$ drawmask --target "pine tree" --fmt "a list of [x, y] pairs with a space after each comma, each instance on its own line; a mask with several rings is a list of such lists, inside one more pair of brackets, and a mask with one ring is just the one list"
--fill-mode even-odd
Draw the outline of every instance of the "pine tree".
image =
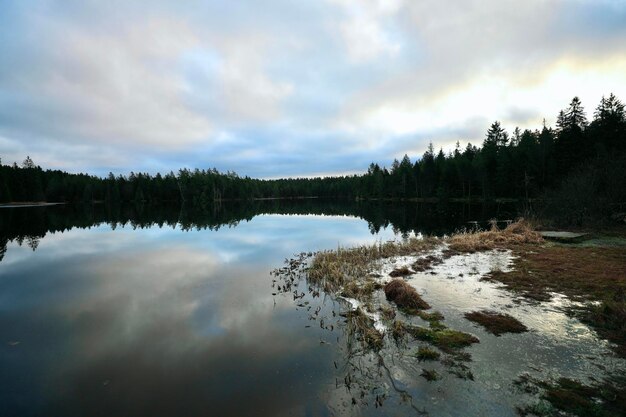
[[626, 117], [624, 104], [612, 93], [611, 93], [608, 98], [602, 97], [600, 103], [594, 113], [594, 120], [603, 123], [616, 122], [620, 123], [625, 121]]
[[497, 147], [506, 146], [508, 139], [508, 135], [505, 129], [501, 127], [500, 121], [495, 121], [490, 127], [487, 132], [485, 140], [483, 146], [493, 146]]
[[561, 110], [557, 118], [557, 126], [560, 132], [565, 130], [578, 129], [583, 130], [587, 125], [587, 119], [581, 102], [578, 97], [574, 97], [566, 110]]
[[574, 97], [570, 103], [567, 109], [561, 111], [557, 119], [558, 134], [555, 146], [555, 156], [557, 160], [557, 167], [560, 174], [564, 175], [569, 172], [576, 166], [589, 156], [588, 150], [589, 146], [585, 142], [583, 131], [587, 125], [587, 121], [581, 101], [578, 97]]
[[590, 135], [596, 146], [596, 152], [603, 154], [608, 152], [626, 150], [626, 119], [625, 106], [612, 92], [607, 99], [603, 96], [599, 104], [594, 113], [594, 119], [589, 127]]
[[23, 168], [28, 169], [34, 169], [36, 166], [30, 156], [27, 156], [25, 160], [23, 161], [22, 166]]

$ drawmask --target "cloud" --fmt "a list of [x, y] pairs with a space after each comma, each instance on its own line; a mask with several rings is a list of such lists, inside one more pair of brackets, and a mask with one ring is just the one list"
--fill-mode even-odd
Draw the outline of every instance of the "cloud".
[[[597, 7], [592, 15], [598, 23], [594, 23], [580, 10], [589, 8], [586, 3], [533, 1], [525, 3], [497, 2], [485, 6], [482, 2], [447, 2], [425, 1], [407, 3], [399, 14], [406, 17], [399, 23], [420, 42], [427, 58], [403, 71], [359, 91], [346, 102], [335, 120], [337, 128], [347, 132], [373, 131], [384, 137], [422, 133], [435, 142], [473, 139], [455, 135], [448, 137], [448, 133], [473, 131], [477, 120], [482, 120], [485, 130], [490, 120], [500, 119], [506, 123], [526, 127], [539, 127], [543, 116], [549, 120], [577, 94], [595, 106], [601, 95], [613, 91], [624, 97], [626, 80], [623, 70], [624, 28], [614, 22], [626, 22], [626, 7], [614, 9], [614, 4]], [[597, 33], [603, 19], [609, 23], [602, 36]]]
[[219, 117], [222, 124], [231, 125], [254, 122], [269, 122], [278, 118], [281, 112], [280, 103], [292, 93], [294, 87], [288, 82], [273, 81], [263, 70], [264, 55], [271, 40], [251, 35], [243, 35], [219, 40], [213, 50], [201, 49], [189, 52], [187, 58], [190, 87], [187, 92], [188, 100], [196, 105], [197, 110]]
[[626, 100], [626, 4], [617, 1], [533, 0], [528, 2], [463, 0], [437, 1], [331, 0], [307, 3], [272, 0], [262, 4], [238, 1], [152, 2], [149, 10], [139, 1], [90, 2], [41, 0], [27, 3], [7, 2], [0, 19], [0, 92], [0, 155], [5, 163], [30, 155], [42, 166], [95, 173], [176, 170], [182, 166], [233, 170], [252, 176], [275, 177], [364, 171], [371, 160], [386, 165], [395, 157], [421, 155], [429, 141], [446, 146], [458, 140], [480, 143], [489, 124], [497, 118], [508, 127], [539, 127], [543, 117], [550, 123], [574, 95], [580, 95], [589, 112], [604, 94], [612, 92]]
[[[530, 76], [524, 71], [519, 72], [494, 70], [477, 75], [463, 82], [453, 83], [433, 95], [419, 96], [381, 97], [377, 103], [362, 105], [363, 101], [358, 100], [354, 108], [339, 118], [346, 128], [353, 131], [366, 129], [400, 135], [418, 131], [436, 133], [455, 127], [471, 124], [476, 120], [483, 119], [486, 127], [488, 120], [502, 120], [506, 125], [539, 128], [544, 117], [552, 124], [555, 119], [555, 110], [564, 107], [575, 94], [581, 97], [587, 106], [595, 106], [600, 99], [601, 95], [611, 91], [626, 94], [624, 87], [626, 80], [626, 57], [615, 55], [602, 58], [600, 64], [589, 64], [577, 59], [566, 59], [537, 67], [535, 73]], [[461, 140], [468, 137], [456, 137]]]
[[397, 11], [400, 5], [399, 1], [380, 2], [376, 1], [353, 2], [342, 0], [335, 0], [331, 2], [339, 6], [344, 12], [346, 16], [338, 25], [343, 42], [351, 61], [355, 63], [369, 62], [377, 58], [392, 57], [400, 51], [401, 47], [400, 43], [393, 39], [392, 33], [385, 28], [385, 21]]
[[[118, 144], [131, 141], [136, 144], [163, 147], [176, 147], [195, 143], [209, 134], [211, 124], [205, 116], [191, 111], [181, 100], [185, 80], [177, 73], [176, 60], [181, 51], [197, 42], [191, 30], [182, 23], [165, 19], [151, 19], [115, 33], [88, 32], [75, 27], [61, 27], [57, 24], [38, 17], [28, 21], [38, 23], [41, 36], [48, 37], [41, 56], [32, 58], [33, 69], [17, 79], [3, 80], [1, 123], [3, 127], [22, 133], [28, 125], [28, 133], [80, 143], [97, 142]], [[26, 47], [39, 48], [38, 44]]]

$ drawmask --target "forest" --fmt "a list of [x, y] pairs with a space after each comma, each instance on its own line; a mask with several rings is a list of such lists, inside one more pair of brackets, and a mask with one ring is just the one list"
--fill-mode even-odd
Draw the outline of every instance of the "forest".
[[490, 125], [480, 147], [469, 143], [463, 148], [459, 144], [450, 152], [436, 151], [432, 143], [422, 156], [413, 161], [406, 155], [400, 160], [394, 160], [389, 168], [372, 163], [364, 175], [266, 180], [240, 176], [233, 172], [220, 173], [215, 169], [183, 169], [165, 174], [131, 173], [127, 176], [110, 174], [105, 178], [84, 174], [74, 174], [56, 170], [43, 170], [29, 156], [20, 164], [0, 165], [0, 203], [29, 202], [185, 203], [203, 206], [223, 201], [277, 198], [335, 198], [373, 200], [378, 199], [432, 201], [489, 201], [507, 199], [529, 202], [535, 200], [543, 201], [542, 208], [570, 223], [580, 223], [590, 216], [604, 216], [623, 209], [626, 197], [626, 114], [624, 105], [614, 94], [602, 98], [589, 122], [580, 98], [574, 97], [566, 108], [559, 111], [555, 128], [544, 125], [535, 131], [516, 128], [509, 133], [497, 120]]

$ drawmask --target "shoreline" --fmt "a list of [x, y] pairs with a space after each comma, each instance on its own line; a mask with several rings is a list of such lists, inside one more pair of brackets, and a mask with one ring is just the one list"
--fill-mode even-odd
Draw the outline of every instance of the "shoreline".
[[64, 202], [19, 202], [17, 203], [8, 203], [0, 204], [0, 208], [22, 208], [39, 207], [43, 207], [59, 205], [64, 205], [68, 203]]
[[[442, 371], [473, 382], [471, 345], [475, 343], [493, 343], [492, 339], [475, 338], [472, 330], [457, 321], [449, 324], [438, 308], [448, 308], [432, 293], [421, 288], [436, 279], [454, 279], [459, 281], [474, 280], [508, 293], [511, 301], [503, 308], [492, 310], [493, 304], [476, 303], [469, 292], [464, 293], [470, 303], [463, 307], [465, 319], [492, 335], [532, 332], [533, 318], [524, 315], [525, 309], [536, 309], [535, 318], [557, 306], [563, 317], [577, 320], [595, 334], [595, 340], [606, 344], [605, 350], [597, 352], [599, 358], [622, 361], [626, 356], [626, 237], [601, 236], [584, 242], [563, 243], [546, 240], [526, 222], [519, 221], [503, 229], [457, 233], [444, 238], [424, 237], [308, 253], [288, 261], [288, 266], [274, 273], [282, 282], [279, 292], [291, 292], [297, 270], [301, 270], [312, 289], [345, 301], [341, 314], [357, 349], [379, 356], [390, 347], [410, 356], [409, 350], [419, 347], [417, 358], [419, 362], [428, 361], [433, 369], [424, 369], [421, 376], [431, 382], [440, 379]], [[529, 393], [534, 393], [535, 402], [517, 406], [520, 415], [552, 416], [564, 411], [579, 416], [588, 416], [600, 406], [607, 415], [618, 415], [626, 409], [626, 379], [608, 371], [601, 379], [568, 377], [567, 372], [558, 375], [522, 373], [509, 383]], [[454, 266], [471, 258], [476, 270], [456, 270]], [[559, 401], [565, 396], [580, 407], [573, 411], [568, 401]]]

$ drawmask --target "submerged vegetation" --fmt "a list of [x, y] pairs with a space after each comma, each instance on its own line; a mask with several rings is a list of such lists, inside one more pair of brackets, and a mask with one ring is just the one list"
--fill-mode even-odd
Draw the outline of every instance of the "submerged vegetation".
[[421, 362], [424, 361], [434, 361], [439, 359], [441, 355], [440, 354], [440, 353], [433, 349], [428, 347], [420, 346], [416, 354], [417, 359]]
[[612, 299], [604, 300], [597, 304], [590, 303], [579, 314], [579, 318], [584, 322], [594, 327], [599, 334], [609, 340], [615, 343], [615, 351], [623, 357], [626, 357], [626, 302], [623, 291], [617, 290]]
[[366, 314], [362, 309], [357, 307], [355, 310], [348, 311], [345, 315], [349, 331], [355, 333], [359, 342], [361, 342], [362, 346], [376, 351], [381, 349], [383, 346], [383, 334], [375, 328], [373, 319]]
[[428, 381], [435, 381], [439, 379], [440, 379], [440, 377], [438, 373], [434, 370], [432, 370], [422, 369], [422, 371], [421, 376], [425, 378]]
[[564, 414], [585, 417], [606, 417], [621, 416], [626, 414], [626, 381], [623, 376], [611, 378], [607, 380], [589, 385], [584, 384], [579, 381], [566, 378], [559, 378], [553, 381], [545, 381], [534, 378], [527, 374], [523, 374], [514, 382], [521, 391], [534, 394], [540, 394], [541, 400], [518, 408], [519, 414], [523, 416], [556, 417]]

